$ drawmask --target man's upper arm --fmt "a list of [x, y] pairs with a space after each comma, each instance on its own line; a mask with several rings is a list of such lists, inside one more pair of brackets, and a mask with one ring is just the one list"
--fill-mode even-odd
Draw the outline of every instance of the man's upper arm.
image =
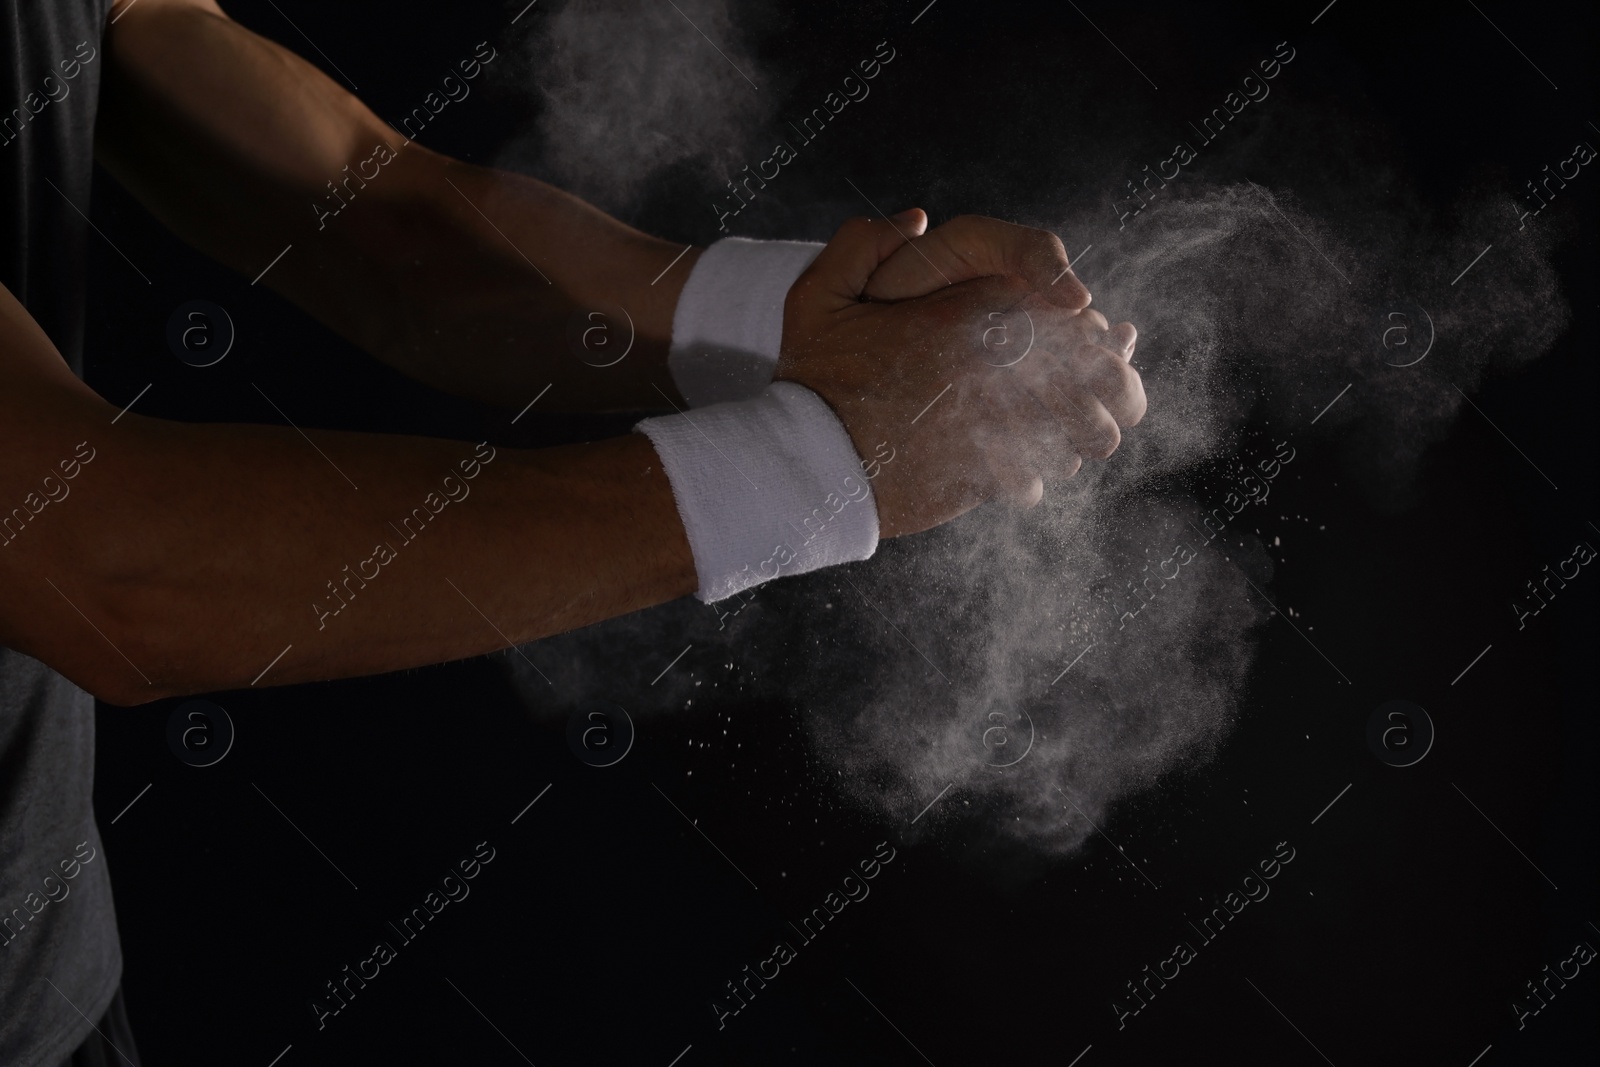
[[249, 267], [266, 251], [277, 252], [286, 223], [301, 223], [329, 180], [377, 138], [394, 138], [391, 130], [355, 97], [305, 60], [229, 19], [213, 0], [142, 0], [106, 32], [108, 65], [97, 126], [97, 158], [154, 213], [187, 240], [238, 269]]
[[[252, 279], [272, 265], [264, 282], [356, 346], [433, 387], [505, 406], [554, 382], [553, 402], [573, 410], [659, 406], [677, 294], [695, 259], [680, 246], [648, 237], [579, 200], [526, 176], [460, 163], [418, 144], [380, 119], [343, 85], [305, 59], [224, 16], [210, 0], [139, 0], [107, 31], [106, 68], [96, 135], [97, 158], [149, 211], [187, 242]], [[564, 333], [574, 311], [623, 306], [635, 331], [634, 355], [616, 370], [600, 370], [572, 358]]]
[[99, 397], [75, 375], [54, 345], [28, 312], [4, 285], [0, 285], [0, 412], [0, 434], [5, 443], [0, 449], [0, 462], [8, 466], [16, 442], [11, 428], [18, 419], [28, 417], [27, 405], [22, 402], [22, 397], [29, 396], [36, 400], [46, 396], [65, 406], [88, 403], [103, 404]]
[[[229, 19], [210, 0], [139, 0], [106, 34], [107, 63], [96, 130], [96, 156], [109, 172], [178, 237], [251, 279], [272, 268], [262, 284], [281, 293], [357, 347], [437, 386], [507, 404], [505, 383], [460, 382], [462, 337], [543, 337], [550, 322], [520, 322], [521, 307], [532, 298], [561, 302], [522, 257], [549, 262], [472, 183], [472, 175], [448, 175], [453, 162], [400, 135], [342, 85], [297, 54]], [[494, 215], [523, 251], [510, 245], [483, 219]], [[559, 330], [571, 309], [563, 305], [544, 316]], [[571, 249], [600, 245], [602, 241], [567, 241], [566, 258], [577, 258]], [[498, 311], [493, 332], [484, 325], [486, 303]]]

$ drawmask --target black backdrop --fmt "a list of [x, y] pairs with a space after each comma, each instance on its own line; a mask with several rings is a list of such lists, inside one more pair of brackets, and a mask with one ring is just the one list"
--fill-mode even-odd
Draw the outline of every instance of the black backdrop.
[[[148, 1064], [195, 1063], [927, 1063], [1595, 1063], [1597, 978], [1587, 966], [1519, 1030], [1510, 1003], [1583, 940], [1597, 946], [1593, 678], [1596, 594], [1587, 575], [1520, 633], [1505, 606], [1528, 579], [1594, 533], [1594, 175], [1584, 174], [1544, 216], [1567, 236], [1555, 255], [1574, 323], [1549, 356], [1515, 375], [1494, 377], [1427, 459], [1413, 500], [1382, 511], [1341, 477], [1331, 450], [1304, 449], [1284, 504], [1330, 524], [1307, 562], [1280, 577], [1279, 591], [1315, 617], [1356, 684], [1343, 686], [1292, 629], [1273, 620], [1236, 730], [1214, 760], [1121, 805], [1077, 856], [1041, 865], [997, 863], [980, 828], [953, 819], [918, 844], [848, 808], [805, 756], [799, 708], [711, 694], [680, 714], [649, 717], [623, 763], [597, 770], [573, 758], [559, 720], [530, 714], [494, 657], [370, 679], [212, 695], [238, 727], [228, 758], [204, 769], [174, 759], [165, 734], [175, 702], [101, 711], [97, 800], [125, 946], [127, 999]], [[1342, 108], [1400, 146], [1395, 165], [1428, 201], [1447, 202], [1469, 181], [1500, 174], [1508, 196], [1591, 129], [1593, 33], [1564, 3], [1384, 4], [1053, 5], [824, 3], [744, 15], [762, 61], [797, 102], [887, 37], [902, 54], [882, 107], [821, 140], [789, 194], [746, 214], [744, 233], [824, 238], [817, 220], [862, 211], [837, 173], [897, 206], [1005, 215], [1071, 137], [1113, 116], [1170, 130], [1285, 37], [1300, 51], [1288, 107]], [[103, 174], [95, 193], [94, 221], [154, 282], [147, 287], [109, 247], [96, 245], [88, 378], [110, 401], [169, 418], [276, 422], [252, 381], [303, 425], [415, 432], [524, 445], [619, 432], [628, 420], [524, 418], [434, 394], [375, 364], [278, 299], [179, 245]], [[403, 114], [448, 66], [485, 38], [514, 58], [549, 6], [484, 2], [239, 3], [229, 13], [330, 69], [287, 20], [293, 18], [382, 115]], [[720, 1031], [710, 1003], [883, 840], [898, 850], [871, 889]], [[495, 850], [470, 889], [320, 1030], [307, 1003], [352, 965], [482, 840]], [[485, 161], [537, 114], [537, 100], [504, 81], [427, 131], [431, 147]], [[185, 367], [164, 345], [167, 315], [194, 297], [224, 304], [240, 328], [236, 351], [213, 369]], [[716, 236], [703, 176], [669, 173], [631, 218], [663, 236], [703, 242]], [[1375, 759], [1364, 732], [1371, 709], [1396, 697], [1427, 707], [1439, 734], [1426, 760], [1400, 770]], [[1296, 852], [1267, 897], [1203, 947], [1185, 924], [1285, 841]], [[1200, 951], [1122, 1030], [1113, 1004], [1182, 937]], [[1302, 154], [1254, 177], [1288, 186], [1320, 160]], [[1162, 83], [1148, 94], [1117, 46]], [[1484, 244], [1512, 230], [1494, 219]]]

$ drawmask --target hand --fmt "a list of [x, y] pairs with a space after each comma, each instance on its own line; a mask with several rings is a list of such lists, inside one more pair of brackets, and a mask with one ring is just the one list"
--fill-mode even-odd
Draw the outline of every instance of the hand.
[[960, 216], [926, 233], [927, 215], [920, 209], [911, 207], [888, 220], [906, 240], [872, 275], [865, 292], [870, 300], [897, 300], [925, 295], [941, 287], [978, 277], [1009, 276], [1023, 280], [1033, 292], [1053, 305], [1073, 312], [1089, 307], [1091, 294], [1071, 269], [1063, 244], [1053, 233], [982, 216]]
[[[921, 296], [945, 286], [980, 277], [1010, 276], [1024, 283], [1032, 295], [1054, 306], [1079, 313], [1075, 330], [1047, 330], [1032, 339], [1035, 349], [1064, 354], [1085, 344], [1111, 349], [1131, 362], [1138, 332], [1128, 321], [1111, 326], [1099, 311], [1088, 307], [1092, 295], [1072, 271], [1062, 242], [1053, 233], [981, 216], [960, 216], [926, 233], [927, 217], [921, 209], [911, 208], [888, 219], [906, 241], [873, 272], [864, 294], [871, 300], [899, 300]], [[1134, 424], [1145, 410], [1141, 382], [1134, 397], [1122, 398], [1120, 409], [1134, 413], [1131, 421], [1117, 420], [1120, 426], [1094, 435], [1095, 441], [1110, 441], [1105, 456], [1120, 442], [1120, 429]], [[1092, 423], [1094, 406], [1073, 391], [1056, 386], [1083, 423]], [[1024, 507], [1037, 503], [1042, 486], [1020, 485], [1002, 496]], [[1098, 373], [1078, 356], [1072, 357], [1082, 382]], [[1081, 454], [1086, 458], [1105, 458], [1093, 444]], [[991, 320], [1005, 325], [1013, 316], [991, 316]], [[1108, 409], [1119, 408], [1117, 396], [1110, 396]], [[992, 332], [1003, 338], [1013, 330], [1003, 328]]]
[[[860, 454], [869, 456], [880, 442], [891, 442], [901, 459], [875, 483], [882, 536], [915, 532], [940, 524], [997, 495], [1024, 504], [1039, 500], [1043, 478], [1069, 478], [1086, 456], [1108, 456], [1121, 438], [1118, 426], [1135, 424], [1145, 410], [1142, 386], [1123, 353], [1096, 341], [1105, 320], [1041, 298], [1017, 275], [971, 276], [917, 298], [887, 304], [862, 301], [875, 270], [905, 246], [905, 237], [886, 220], [855, 219], [846, 223], [789, 292], [785, 307], [783, 346], [776, 377], [812, 387], [838, 413]], [[995, 314], [1031, 322], [1039, 350], [1004, 366], [984, 344]]]
[[927, 215], [920, 209], [911, 207], [888, 220], [907, 241], [872, 274], [864, 294], [871, 300], [893, 301], [925, 295], [947, 285], [979, 277], [1010, 276], [1024, 281], [1033, 293], [1058, 308], [1085, 311], [1100, 330], [1108, 333], [1109, 347], [1126, 351], [1130, 359], [1138, 331], [1126, 321], [1111, 328], [1101, 313], [1089, 308], [1091, 294], [1072, 270], [1063, 244], [1053, 233], [982, 216], [960, 216], [926, 233]]

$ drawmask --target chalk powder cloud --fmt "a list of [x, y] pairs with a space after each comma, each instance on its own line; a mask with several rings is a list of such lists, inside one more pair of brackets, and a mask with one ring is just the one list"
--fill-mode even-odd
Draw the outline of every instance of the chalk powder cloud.
[[534, 173], [610, 211], [627, 212], [654, 177], [674, 166], [694, 166], [707, 176], [708, 186], [718, 187], [746, 162], [740, 154], [750, 135], [772, 118], [776, 85], [745, 80], [757, 69], [728, 0], [678, 0], [677, 4], [644, 4], [622, 0], [585, 0], [550, 5], [527, 47], [528, 69], [543, 107], [535, 133], [510, 142], [499, 162]]
[[[716, 608], [686, 600], [541, 642], [528, 650], [550, 676], [555, 691], [514, 656], [506, 662], [533, 707], [559, 721], [587, 699], [629, 694], [641, 715], [694, 713], [715, 700], [778, 700], [799, 710], [822, 776], [869, 815], [905, 826], [948, 784], [941, 806], [910, 829], [911, 836], [967, 816], [1031, 851], [1072, 852], [1113, 804], [1213, 755], [1236, 723], [1265, 623], [1278, 549], [1252, 532], [1280, 510], [1249, 482], [1289, 452], [1334, 454], [1360, 489], [1385, 507], [1403, 504], [1424, 451], [1451, 431], [1469, 393], [1489, 375], [1537, 358], [1557, 340], [1568, 318], [1543, 238], [1530, 231], [1495, 246], [1496, 283], [1459, 300], [1449, 278], [1493, 240], [1514, 234], [1519, 208], [1505, 192], [1470, 191], [1440, 211], [1407, 200], [1379, 137], [1317, 120], [1316, 102], [1281, 98], [1282, 78], [1257, 128], [1234, 129], [1208, 149], [1205, 166], [1166, 186], [1119, 233], [1115, 162], [1156, 152], [1132, 122], [1092, 153], [1089, 141], [1061, 145], [1062, 167], [1052, 175], [1046, 147], [1039, 150], [1039, 183], [1008, 215], [1020, 222], [1116, 242], [1081, 271], [1108, 317], [1136, 322], [1150, 412], [1112, 458], [1051, 489], [1031, 513], [986, 506], [936, 531], [885, 543], [871, 562], [763, 585], [721, 631]], [[549, 176], [605, 203], [630, 202], [661, 167], [690, 158], [717, 161], [726, 175], [747, 161], [766, 111], [727, 63], [681, 63], [650, 37], [680, 32], [658, 15], [609, 3], [562, 8], [537, 47], [558, 59], [544, 91]], [[1399, 298], [1428, 308], [1441, 343], [1423, 365], [1397, 370], [1377, 344], [1378, 326]], [[1348, 208], [1328, 219], [1304, 210], [1293, 191], [1249, 181], [1207, 179], [1286, 152], [1321, 162], [1294, 178], [1302, 196]], [[687, 633], [702, 664], [738, 664], [739, 694], [719, 696], [684, 669], [651, 683], [662, 653]], [[725, 6], [703, 7], [731, 58], [758, 83], [768, 79], [743, 53]], [[1075, 164], [1105, 192], [1061, 208], [1062, 172]], [[994, 758], [995, 723], [1031, 748], [1012, 766]], [[952, 160], [945, 182], [980, 181], [983, 161]], [[1312, 426], [1317, 411], [1353, 382], [1352, 393]], [[805, 196], [806, 180], [784, 178], [783, 198]], [[674, 142], [663, 123], [692, 113]], [[645, 87], [671, 84], [660, 101], [643, 100]], [[1271, 125], [1287, 106], [1295, 122]]]

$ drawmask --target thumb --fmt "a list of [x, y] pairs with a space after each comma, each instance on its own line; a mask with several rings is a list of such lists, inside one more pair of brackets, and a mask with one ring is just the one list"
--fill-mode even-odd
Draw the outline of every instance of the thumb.
[[908, 240], [891, 220], [857, 217], [846, 221], [794, 284], [790, 296], [810, 307], [828, 311], [835, 311], [857, 302], [865, 291], [868, 280], [877, 267]]

